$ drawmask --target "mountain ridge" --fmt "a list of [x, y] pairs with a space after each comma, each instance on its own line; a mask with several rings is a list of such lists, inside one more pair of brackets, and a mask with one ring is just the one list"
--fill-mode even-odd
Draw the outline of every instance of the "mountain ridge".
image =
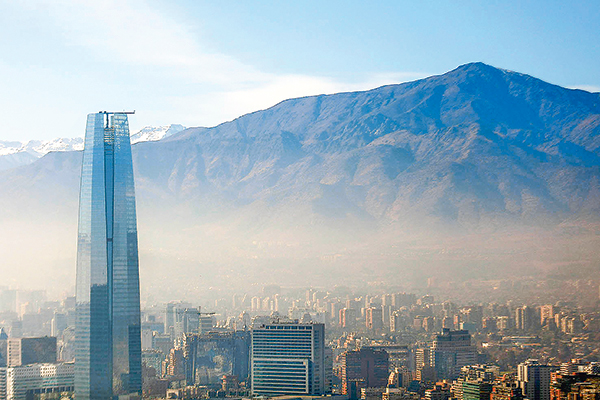
[[[554, 137], [547, 138], [538, 131], [547, 128], [538, 126], [523, 132], [522, 127], [518, 133], [522, 136], [516, 136], [513, 128], [504, 126], [490, 128], [485, 125], [494, 125], [488, 121], [483, 126], [477, 118], [466, 119], [464, 114], [472, 110], [461, 110], [459, 111], [461, 125], [452, 125], [452, 119], [441, 127], [430, 121], [418, 121], [411, 126], [412, 121], [404, 122], [404, 126], [395, 126], [396, 121], [391, 121], [386, 115], [378, 114], [379, 120], [375, 118], [366, 121], [360, 121], [358, 130], [364, 132], [372, 131], [371, 137], [350, 135], [350, 140], [345, 143], [346, 149], [378, 144], [375, 140], [391, 143], [404, 136], [403, 140], [410, 140], [410, 132], [414, 132], [415, 126], [423, 128], [418, 131], [421, 136], [426, 133], [442, 136], [458, 132], [463, 134], [463, 159], [467, 159], [474, 147], [485, 145], [485, 142], [496, 141], [504, 136], [509, 139], [514, 139], [515, 143], [508, 140], [500, 145], [518, 147], [514, 150], [529, 152], [535, 157], [547, 160], [551, 156], [562, 153], [576, 163], [582, 159], [590, 161], [593, 167], [596, 163], [595, 153], [600, 145], [597, 134], [588, 136], [588, 143], [573, 143], [561, 146], [556, 146], [562, 137], [556, 137], [562, 132], [554, 132]], [[379, 92], [393, 90], [403, 86], [409, 91], [415, 86], [423, 82], [431, 82], [431, 79], [446, 79], [447, 75], [457, 71], [461, 72], [461, 67], [447, 74], [405, 84], [387, 86], [366, 92], [354, 92], [335, 95], [308, 97], [285, 101], [264, 112], [248, 114], [230, 123], [225, 123], [213, 128], [190, 129], [182, 139], [196, 135], [196, 142], [203, 140], [202, 138], [214, 132], [214, 137], [207, 140], [209, 145], [213, 144], [216, 137], [223, 141], [228, 140], [239, 140], [242, 144], [247, 145], [258, 135], [248, 134], [248, 128], [244, 125], [255, 125], [250, 127], [251, 132], [261, 132], [256, 126], [263, 125], [262, 121], [250, 121], [257, 118], [262, 119], [266, 113], [274, 113], [292, 103], [296, 107], [308, 107], [305, 103], [312, 102], [308, 108], [314, 107], [321, 107], [325, 97], [332, 98], [341, 96], [352, 97], [375, 93], [380, 96]], [[327, 144], [324, 135], [307, 137], [305, 132], [301, 132], [296, 137], [288, 135], [285, 144], [283, 138], [278, 145], [289, 157], [297, 156], [300, 150], [304, 151], [315, 144], [332, 147], [330, 142], [341, 139], [338, 137], [327, 137]], [[405, 113], [414, 116], [418, 112], [418, 107], [424, 104], [422, 100], [412, 107], [404, 107], [409, 110]], [[286, 132], [294, 132], [293, 124], [278, 118], [276, 123], [287, 126]], [[387, 138], [383, 139], [377, 133], [377, 129], [384, 130], [388, 129]], [[406, 152], [406, 148], [394, 151], [399, 154], [403, 153], [407, 158], [412, 156]], [[514, 117], [512, 123], [520, 124], [524, 123]], [[429, 153], [437, 153], [438, 159], [440, 155], [439, 149], [434, 149]], [[335, 132], [347, 130], [348, 124]], [[178, 136], [173, 136], [170, 141], [180, 140]], [[464, 69], [468, 70], [474, 65], [468, 64]], [[442, 131], [449, 126], [455, 128], [447, 131]], [[319, 125], [318, 117], [312, 125]], [[596, 121], [594, 130], [598, 132], [598, 125]], [[544, 83], [539, 80], [535, 80], [537, 84]], [[395, 165], [396, 170], [403, 167]], [[593, 104], [594, 108], [598, 109], [597, 104]], [[499, 132], [491, 131], [500, 128]], [[535, 78], [524, 77], [526, 80]], [[324, 149], [316, 148], [317, 152]], [[442, 121], [438, 118], [435, 122]], [[304, 116], [310, 113], [304, 112]]]

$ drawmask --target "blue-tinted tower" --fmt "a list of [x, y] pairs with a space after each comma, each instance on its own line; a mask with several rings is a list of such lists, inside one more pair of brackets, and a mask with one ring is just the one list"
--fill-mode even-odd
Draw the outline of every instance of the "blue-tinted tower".
[[141, 348], [138, 247], [133, 170], [127, 113], [100, 112], [88, 115], [83, 156], [80, 192], [77, 261], [77, 285], [76, 289], [77, 311], [75, 377], [75, 392], [77, 400], [92, 399], [111, 399], [117, 396], [132, 394], [141, 394]]

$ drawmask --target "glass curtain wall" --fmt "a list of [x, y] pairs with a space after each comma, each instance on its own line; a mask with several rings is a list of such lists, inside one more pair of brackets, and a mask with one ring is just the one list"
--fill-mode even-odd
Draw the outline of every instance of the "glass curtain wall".
[[141, 392], [141, 351], [138, 248], [133, 171], [127, 114], [102, 112], [88, 115], [83, 158], [80, 192], [77, 265], [77, 314], [76, 337], [75, 388], [77, 399], [108, 399], [115, 396]]

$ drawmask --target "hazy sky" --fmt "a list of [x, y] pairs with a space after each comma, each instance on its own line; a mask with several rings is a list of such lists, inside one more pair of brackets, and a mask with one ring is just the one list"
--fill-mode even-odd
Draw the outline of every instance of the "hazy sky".
[[477, 61], [533, 75], [555, 84], [600, 92], [600, 7], [597, 1], [347, 1], [199, 1], [133, 1], [0, 0], [0, 116], [2, 120], [0, 140], [19, 140], [82, 136], [87, 113], [102, 110], [137, 110], [131, 119], [132, 131], [148, 125], [179, 123], [189, 126], [211, 126], [255, 110], [264, 109], [290, 97], [371, 88], [388, 83], [396, 83], [445, 72], [461, 64]]

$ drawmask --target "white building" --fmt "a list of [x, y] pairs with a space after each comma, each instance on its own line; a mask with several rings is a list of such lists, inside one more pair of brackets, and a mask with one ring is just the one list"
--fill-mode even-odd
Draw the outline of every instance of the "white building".
[[74, 363], [46, 363], [44, 364], [33, 364], [15, 367], [0, 368], [0, 399], [5, 400], [25, 400], [28, 393], [32, 393], [36, 394], [43, 393], [73, 391], [74, 383]]
[[321, 395], [330, 392], [330, 373], [325, 371], [332, 366], [327, 364], [333, 360], [326, 357], [324, 341], [324, 324], [300, 323], [296, 320], [279, 321], [252, 328], [251, 351], [251, 382], [253, 395], [258, 396], [292, 395], [296, 394]]
[[6, 399], [6, 372], [7, 368], [3, 367], [0, 367], [0, 400], [2, 400]]

